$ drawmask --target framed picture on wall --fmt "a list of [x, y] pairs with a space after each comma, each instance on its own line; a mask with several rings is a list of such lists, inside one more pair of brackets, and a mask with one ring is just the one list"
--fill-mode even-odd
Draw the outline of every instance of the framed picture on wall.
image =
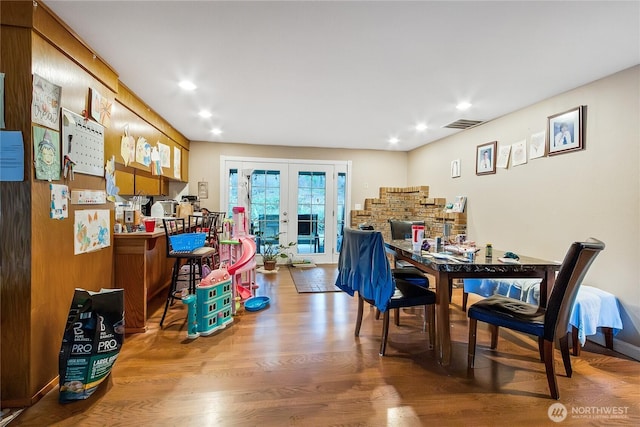
[[201, 199], [207, 199], [208, 197], [208, 182], [198, 182], [198, 197]]
[[492, 142], [480, 145], [477, 146], [476, 161], [476, 175], [495, 174], [496, 172], [496, 155], [497, 141]]
[[580, 106], [570, 110], [548, 117], [547, 140], [548, 156], [584, 149], [583, 121], [583, 117], [586, 106]]
[[460, 159], [456, 159], [451, 161], [451, 178], [456, 178], [461, 176], [460, 167]]

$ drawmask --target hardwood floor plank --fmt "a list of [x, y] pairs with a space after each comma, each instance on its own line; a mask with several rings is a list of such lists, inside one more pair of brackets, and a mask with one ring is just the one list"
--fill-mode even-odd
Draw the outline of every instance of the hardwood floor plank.
[[[298, 293], [286, 268], [273, 275], [258, 275], [258, 294], [271, 297], [270, 306], [260, 312], [241, 312], [230, 326], [209, 336], [190, 340], [186, 339], [186, 308], [179, 302], [170, 309], [164, 329], [158, 329], [163, 300], [153, 301], [148, 333], [128, 336], [110, 377], [89, 400], [62, 405], [58, 403], [58, 390], [54, 390], [11, 422], [10, 426], [175, 426], [308, 426], [551, 425], [547, 411], [555, 401], [550, 399], [544, 366], [539, 359], [535, 339], [508, 331], [501, 331], [498, 350], [489, 350], [489, 331], [479, 323], [476, 368], [467, 373], [467, 318], [460, 309], [461, 291], [455, 289], [451, 315], [452, 363], [445, 369], [436, 362], [434, 351], [428, 349], [428, 335], [422, 332], [421, 310], [408, 310], [401, 315], [401, 327], [391, 326], [386, 357], [378, 357], [382, 320], [376, 320], [372, 310], [365, 310], [360, 338], [353, 337], [357, 301], [343, 293]], [[565, 378], [559, 353], [556, 358], [561, 400], [570, 413], [563, 425], [640, 425], [640, 363], [589, 342], [578, 357], [572, 357], [573, 378]], [[586, 408], [626, 408], [625, 418], [579, 418], [570, 411]]]

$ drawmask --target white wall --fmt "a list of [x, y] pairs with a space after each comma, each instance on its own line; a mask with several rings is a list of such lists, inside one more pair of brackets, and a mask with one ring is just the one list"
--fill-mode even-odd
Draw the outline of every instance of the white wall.
[[189, 186], [193, 194], [197, 194], [197, 181], [204, 181], [209, 182], [209, 198], [200, 202], [201, 206], [215, 211], [219, 210], [220, 183], [219, 175], [220, 155], [235, 156], [289, 159], [348, 160], [352, 160], [352, 203], [362, 203], [365, 198], [377, 198], [379, 187], [390, 186], [405, 186], [407, 178], [406, 169], [408, 153], [404, 152], [394, 152], [370, 150], [329, 149], [317, 148], [232, 144], [204, 142], [191, 142], [189, 157]]
[[[429, 185], [432, 193], [452, 199], [457, 195], [467, 195], [468, 235], [479, 243], [492, 242], [494, 247], [548, 259], [561, 260], [571, 242], [592, 236], [602, 240], [608, 245], [595, 261], [584, 283], [604, 289], [616, 295], [621, 305], [624, 329], [616, 338], [617, 349], [637, 359], [640, 354], [640, 88], [640, 65], [603, 79], [412, 151], [408, 160], [408, 185]], [[498, 147], [526, 139], [528, 144], [531, 134], [546, 129], [548, 116], [579, 106], [587, 105], [585, 150], [531, 160], [527, 164], [498, 170], [495, 175], [475, 176], [476, 145], [498, 140]], [[461, 158], [462, 177], [450, 179], [450, 160]]]

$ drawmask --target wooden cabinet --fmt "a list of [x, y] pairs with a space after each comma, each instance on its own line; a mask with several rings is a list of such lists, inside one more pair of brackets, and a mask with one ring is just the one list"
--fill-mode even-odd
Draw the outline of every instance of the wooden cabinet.
[[136, 171], [135, 180], [135, 194], [157, 195], [162, 194], [160, 191], [160, 187], [161, 177], [148, 175], [140, 171]]
[[170, 284], [173, 260], [166, 257], [166, 238], [164, 230], [149, 233], [143, 232], [114, 234], [114, 274], [115, 280], [114, 287], [124, 289], [125, 303], [125, 327], [126, 333], [138, 333], [146, 331], [147, 307], [148, 301], [166, 288]]
[[124, 171], [116, 170], [115, 173], [116, 185], [119, 189], [119, 193], [127, 195], [131, 194], [135, 194], [134, 174]]

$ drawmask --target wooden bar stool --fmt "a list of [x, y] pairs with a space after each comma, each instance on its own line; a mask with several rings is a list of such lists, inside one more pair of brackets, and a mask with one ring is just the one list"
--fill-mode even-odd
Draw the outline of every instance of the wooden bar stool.
[[[161, 329], [169, 307], [177, 300], [182, 300], [185, 288], [188, 294], [195, 294], [195, 288], [197, 283], [201, 278], [203, 262], [212, 257], [215, 252], [214, 248], [204, 246], [204, 241], [202, 246], [187, 250], [176, 246], [171, 238], [187, 233], [190, 229], [184, 218], [164, 218], [163, 221], [166, 237], [166, 244], [167, 258], [173, 258], [175, 260], [172, 272], [172, 277], [163, 314], [160, 323]], [[181, 277], [186, 277], [188, 284], [186, 288], [177, 286], [181, 281]], [[182, 266], [187, 266], [187, 272], [182, 271]]]

